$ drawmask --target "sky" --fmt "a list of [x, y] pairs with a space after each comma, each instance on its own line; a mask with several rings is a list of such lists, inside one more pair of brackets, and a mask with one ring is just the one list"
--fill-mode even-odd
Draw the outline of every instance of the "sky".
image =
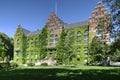
[[[51, 12], [55, 12], [56, 14], [63, 22], [68, 23], [80, 22], [81, 21], [88, 20], [88, 19], [91, 15], [92, 12], [97, 5], [101, 0], [0, 0], [0, 32], [4, 32], [6, 34], [10, 37], [14, 37], [14, 35], [19, 24], [24, 28], [28, 30], [33, 31], [40, 29], [42, 29], [47, 21], [49, 17]], [[57, 8], [56, 6], [57, 3]]]

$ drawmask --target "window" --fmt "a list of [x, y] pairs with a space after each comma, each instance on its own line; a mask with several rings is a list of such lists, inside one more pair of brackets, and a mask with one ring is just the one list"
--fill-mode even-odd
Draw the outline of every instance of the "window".
[[50, 45], [51, 47], [54, 43], [54, 39], [55, 37], [54, 32], [51, 28], [50, 33]]
[[89, 33], [87, 29], [84, 33], [84, 44], [88, 44], [88, 35]]
[[79, 30], [77, 33], [77, 44], [79, 45], [81, 42], [81, 32]]
[[97, 26], [99, 27], [96, 27], [96, 35], [95, 33], [96, 37], [97, 37], [101, 39], [102, 39], [102, 36], [103, 32], [102, 34], [103, 30], [101, 26]]
[[84, 33], [84, 35], [88, 35], [89, 33], [87, 29]]
[[84, 50], [84, 54], [87, 54], [88, 52], [88, 50]]
[[81, 40], [81, 36], [77, 36], [77, 40]]
[[50, 33], [50, 34], [54, 34], [54, 32], [51, 28]]
[[55, 35], [55, 44], [59, 43], [58, 42], [58, 35]]
[[74, 32], [71, 32], [70, 34], [69, 41], [71, 44], [72, 46], [74, 43]]
[[84, 44], [88, 44], [88, 36], [86, 34], [84, 37]]
[[80, 54], [80, 51], [78, 49], [77, 54]]
[[88, 48], [86, 47], [84, 47], [84, 53], [87, 57], [88, 53]]
[[81, 36], [81, 32], [79, 30], [77, 33], [77, 36]]
[[50, 38], [54, 38], [54, 34], [50, 34]]

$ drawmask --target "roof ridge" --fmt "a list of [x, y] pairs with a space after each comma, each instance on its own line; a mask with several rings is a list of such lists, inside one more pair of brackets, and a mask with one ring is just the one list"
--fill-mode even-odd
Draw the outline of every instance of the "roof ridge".
[[82, 21], [73, 23], [68, 24], [64, 24], [64, 29], [68, 29], [78, 27], [82, 27], [86, 25], [88, 25], [88, 20], [84, 20], [86, 21]]

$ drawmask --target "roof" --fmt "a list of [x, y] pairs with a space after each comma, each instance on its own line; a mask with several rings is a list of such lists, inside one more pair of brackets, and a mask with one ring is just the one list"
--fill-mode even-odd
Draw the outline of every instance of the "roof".
[[30, 32], [27, 36], [33, 36], [41, 33], [41, 30], [37, 30], [37, 31]]
[[[65, 30], [78, 27], [83, 27], [87, 25], [88, 25], [88, 21], [83, 21], [74, 23], [69, 24], [65, 24], [64, 22], [64, 28]], [[41, 33], [41, 30], [32, 31], [32, 32], [26, 29], [22, 28], [23, 32], [24, 32], [25, 36], [33, 36]]]
[[64, 24], [64, 29], [66, 29], [64, 30], [73, 28], [78, 27], [83, 27], [87, 25], [88, 25], [88, 19], [87, 21], [83, 21], [74, 23], [68, 24]]
[[25, 35], [29, 34], [31, 32], [29, 30], [22, 28], [23, 31]]
[[41, 30], [31, 31], [30, 31], [26, 29], [22, 28], [23, 32], [24, 32], [25, 36], [33, 36], [34, 35], [42, 33], [41, 32]]

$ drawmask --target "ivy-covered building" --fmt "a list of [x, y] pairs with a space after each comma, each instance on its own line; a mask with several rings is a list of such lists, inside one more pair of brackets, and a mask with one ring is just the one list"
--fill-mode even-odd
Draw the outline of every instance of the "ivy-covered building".
[[[70, 62], [73, 63], [81, 64], [85, 64], [88, 60], [89, 59], [88, 50], [89, 45], [93, 38], [96, 36], [102, 40], [104, 42], [108, 44], [110, 43], [110, 32], [109, 28], [110, 24], [110, 16], [108, 13], [107, 9], [100, 3], [97, 4], [99, 5], [97, 5], [92, 13], [91, 17], [86, 21], [83, 21], [69, 24], [65, 23], [56, 16], [55, 13], [51, 13], [49, 18], [48, 19], [47, 23], [46, 21], [47, 34], [46, 43], [47, 41], [46, 49], [47, 53], [46, 57], [51, 57], [56, 59], [57, 52], [56, 51], [56, 46], [59, 42], [59, 40], [62, 30], [64, 30], [65, 31], [67, 35], [66, 36], [66, 42], [70, 40], [71, 40], [72, 50], [73, 52], [71, 53], [77, 56], [72, 57]], [[14, 61], [21, 64], [24, 63], [35, 62], [38, 60], [43, 59], [39, 57], [43, 54], [40, 53], [40, 42], [41, 36], [40, 38], [41, 30], [39, 30], [32, 32], [28, 30], [23, 28], [19, 25], [14, 36]]]

